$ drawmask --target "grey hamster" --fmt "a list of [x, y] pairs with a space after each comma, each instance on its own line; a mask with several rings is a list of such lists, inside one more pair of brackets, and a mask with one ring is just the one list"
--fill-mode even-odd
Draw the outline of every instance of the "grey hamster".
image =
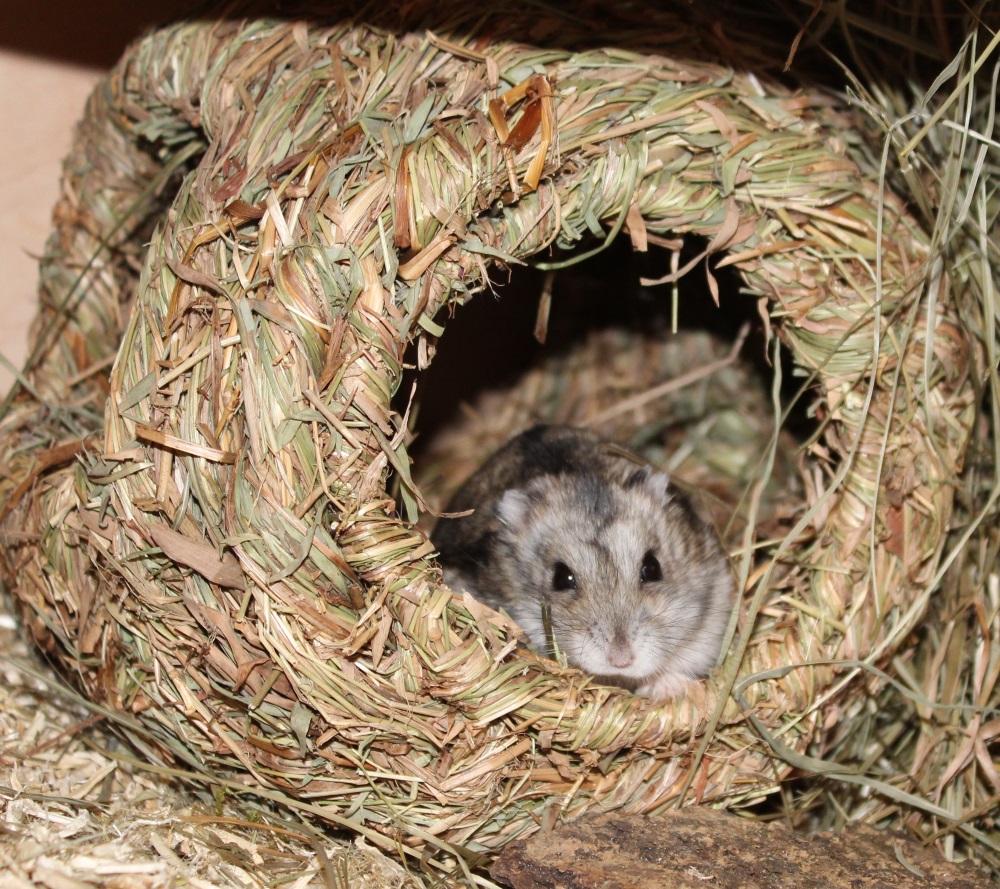
[[525, 632], [534, 650], [551, 655], [543, 617], [543, 605], [549, 605], [551, 634], [570, 664], [604, 681], [656, 699], [679, 695], [691, 679], [706, 675], [717, 659], [733, 603], [735, 582], [717, 536], [663, 474], [645, 466], [586, 431], [566, 426], [536, 426], [512, 438], [477, 470], [451, 500], [447, 512], [476, 511], [467, 517], [440, 520], [432, 536], [450, 588], [466, 591], [492, 608], [505, 611]]

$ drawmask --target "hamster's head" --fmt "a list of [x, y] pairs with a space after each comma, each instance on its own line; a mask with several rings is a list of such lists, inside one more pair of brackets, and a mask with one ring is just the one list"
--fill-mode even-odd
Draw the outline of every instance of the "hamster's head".
[[549, 605], [552, 635], [569, 663], [609, 683], [632, 689], [678, 689], [689, 679], [705, 675], [716, 661], [732, 605], [733, 579], [714, 532], [695, 515], [664, 474], [630, 466], [609, 480], [601, 472], [542, 476], [523, 488], [506, 491], [497, 506], [502, 539], [516, 573], [515, 586], [504, 605], [539, 652], [551, 654], [543, 618], [543, 606]]

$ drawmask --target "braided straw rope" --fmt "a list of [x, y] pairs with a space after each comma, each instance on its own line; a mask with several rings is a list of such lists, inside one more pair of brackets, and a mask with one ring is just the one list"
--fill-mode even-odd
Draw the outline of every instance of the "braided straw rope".
[[[851, 117], [824, 94], [797, 91], [683, 54], [684, 25], [651, 10], [645, 33], [605, 50], [533, 5], [500, 4], [445, 25], [430, 3], [408, 6], [411, 29], [236, 20], [177, 24], [137, 43], [91, 99], [67, 172], [43, 276], [41, 315], [33, 333], [36, 363], [0, 433], [6, 578], [38, 643], [97, 700], [141, 719], [147, 745], [190, 767], [244, 775], [246, 782], [306, 801], [312, 813], [362, 832], [384, 846], [493, 848], [544, 823], [593, 810], [647, 811], [675, 799], [736, 802], [765, 794], [788, 768], [756, 727], [801, 752], [845, 706], [851, 662], [888, 658], [922, 617], [973, 415], [968, 340], [956, 316], [946, 268], [929, 262], [928, 238], [893, 194], [881, 194], [851, 142]], [[407, 343], [438, 331], [436, 313], [484, 287], [488, 267], [626, 228], [632, 236], [693, 232], [741, 272], [749, 298], [760, 299], [798, 365], [816, 374], [818, 431], [806, 457], [816, 486], [793, 533], [749, 585], [728, 672], [663, 708], [516, 651], [506, 621], [443, 587], [428, 539], [410, 523], [417, 511], [400, 418], [391, 409]], [[400, 477], [401, 503], [386, 497], [388, 475]], [[543, 48], [511, 41], [525, 24]], [[720, 58], [734, 50], [723, 41], [706, 49]], [[693, 755], [711, 727], [707, 756]]]

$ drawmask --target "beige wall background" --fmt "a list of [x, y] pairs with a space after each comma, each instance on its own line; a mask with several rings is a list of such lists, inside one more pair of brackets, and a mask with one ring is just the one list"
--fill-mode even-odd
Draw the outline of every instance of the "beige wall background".
[[[174, 18], [193, 5], [176, 0], [131, 0], [102, 0], [98, 3], [61, 0], [0, 0], [0, 356], [19, 368], [27, 355], [27, 330], [36, 308], [37, 261], [49, 232], [51, 212], [58, 195], [61, 160], [71, 146], [74, 125], [93, 86], [121, 54], [128, 42], [154, 23]], [[6, 393], [14, 379], [9, 369], [0, 362], [0, 396]]]

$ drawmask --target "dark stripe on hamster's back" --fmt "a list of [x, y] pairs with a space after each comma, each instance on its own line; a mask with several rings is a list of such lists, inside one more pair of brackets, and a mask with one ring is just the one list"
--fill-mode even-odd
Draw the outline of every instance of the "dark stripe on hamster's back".
[[[526, 465], [530, 467], [533, 475], [558, 475], [579, 473], [585, 470], [590, 459], [597, 456], [598, 448], [587, 439], [581, 440], [577, 430], [565, 430], [559, 427], [546, 425], [535, 425], [515, 439], [520, 446]], [[570, 431], [575, 434], [565, 434]]]
[[580, 512], [589, 514], [597, 529], [603, 530], [614, 516], [613, 501], [606, 482], [594, 474], [581, 469], [579, 473], [579, 488], [577, 492]]

